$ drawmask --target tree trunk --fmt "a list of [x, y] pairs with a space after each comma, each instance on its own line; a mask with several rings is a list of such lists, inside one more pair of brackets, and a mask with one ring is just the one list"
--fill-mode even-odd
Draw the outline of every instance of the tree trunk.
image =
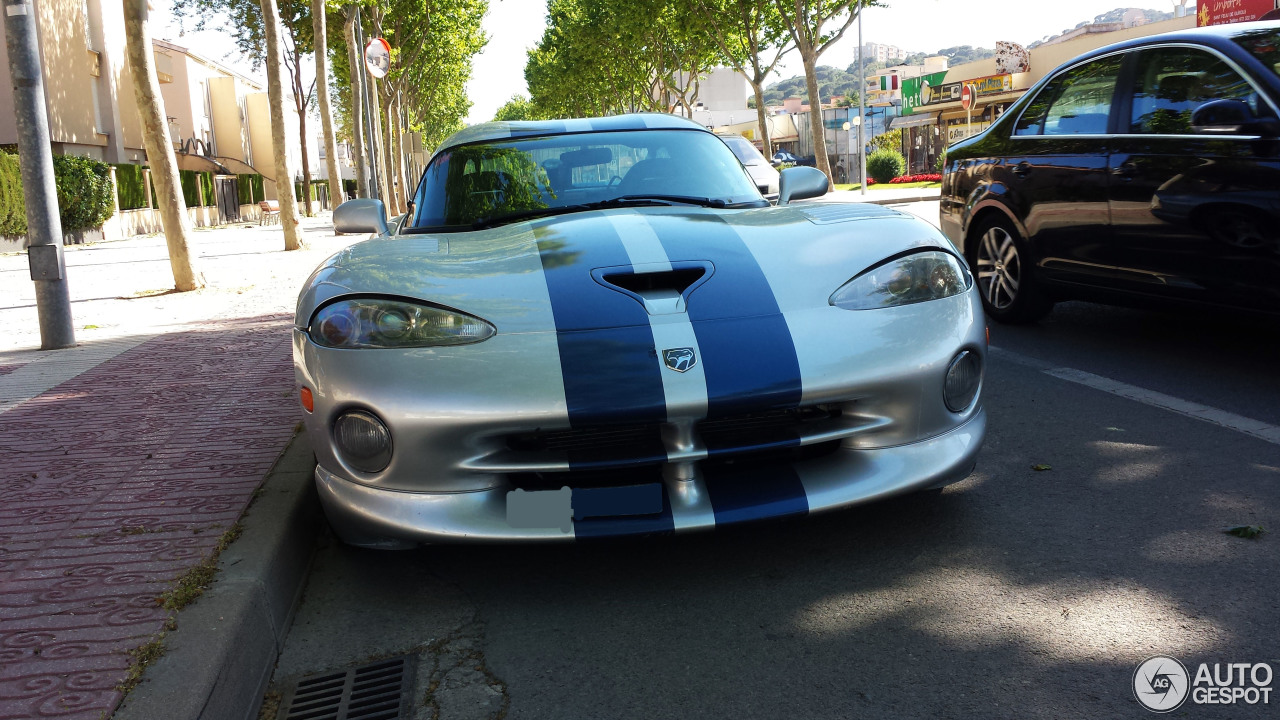
[[827, 176], [830, 189], [831, 177], [830, 163], [827, 153], [821, 103], [816, 76], [816, 53], [801, 50], [801, 54], [806, 78], [806, 86], [810, 104], [810, 127], [815, 156], [815, 166]]
[[267, 55], [266, 59], [274, 166], [276, 176], [275, 180], [281, 224], [284, 234], [286, 251], [301, 249], [304, 245], [300, 232], [291, 174], [288, 165], [286, 150], [286, 130], [284, 112], [280, 18], [276, 0], [259, 0], [263, 15], [263, 25]]
[[768, 132], [766, 116], [766, 110], [764, 106], [763, 82], [750, 81], [755, 96], [759, 134], [762, 144], [762, 150], [766, 160], [772, 160], [773, 153], [771, 141]]
[[191, 224], [180, 188], [179, 174], [168, 129], [158, 78], [154, 64], [147, 0], [124, 0], [127, 58], [131, 69], [136, 101], [142, 125], [144, 144], [150, 166], [176, 290], [189, 291], [205, 287], [205, 280], [193, 260], [190, 248]]
[[299, 124], [302, 172], [302, 196], [304, 208], [304, 213], [308, 218], [314, 215], [311, 200], [311, 186], [306, 117], [307, 102], [302, 89], [301, 66], [301, 55], [297, 50], [297, 42], [295, 37], [292, 44], [294, 54], [292, 68], [297, 71], [292, 75], [292, 87]]
[[363, 69], [356, 44], [355, 22], [356, 5], [348, 5], [344, 10], [346, 21], [344, 25], [344, 34], [347, 45], [351, 92], [351, 107], [350, 111], [353, 139], [353, 150], [357, 189], [356, 196], [362, 198], [369, 198], [369, 187], [367, 167], [368, 150], [366, 146], [363, 111], [364, 103], [359, 74]]
[[324, 0], [312, 0], [313, 35], [315, 48], [317, 97], [322, 129], [329, 187], [330, 207], [335, 208], [343, 199], [343, 185], [337, 157], [337, 148], [328, 93], [326, 6]]
[[402, 106], [400, 97], [398, 93], [394, 105], [393, 123], [396, 141], [395, 167], [400, 189], [399, 193], [403, 212], [407, 212], [411, 193], [413, 189], [409, 180], [406, 164], [406, 152], [404, 147], [405, 133], [402, 121]]

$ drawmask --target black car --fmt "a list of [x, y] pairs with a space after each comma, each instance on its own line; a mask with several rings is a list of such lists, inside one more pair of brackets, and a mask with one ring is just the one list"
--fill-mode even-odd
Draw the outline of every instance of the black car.
[[1057, 299], [1078, 299], [1127, 304], [1153, 300], [1280, 313], [1280, 22], [1253, 22], [1176, 32], [1126, 41], [1082, 55], [1051, 72], [987, 130], [947, 149], [939, 218], [944, 232], [963, 252], [975, 272], [988, 316], [1002, 322], [1030, 322], [1043, 316]]

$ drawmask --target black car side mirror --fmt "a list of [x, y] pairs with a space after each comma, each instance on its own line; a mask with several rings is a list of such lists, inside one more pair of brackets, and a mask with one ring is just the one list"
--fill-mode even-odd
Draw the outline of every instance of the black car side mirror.
[[1192, 113], [1191, 122], [1192, 129], [1196, 134], [1223, 135], [1256, 135], [1264, 137], [1273, 137], [1280, 136], [1280, 119], [1255, 116], [1247, 103], [1232, 99], [1210, 101], [1200, 106]]

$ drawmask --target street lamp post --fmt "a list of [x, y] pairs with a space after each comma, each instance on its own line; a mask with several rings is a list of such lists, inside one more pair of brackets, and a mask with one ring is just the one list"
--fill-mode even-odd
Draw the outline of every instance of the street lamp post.
[[859, 175], [861, 195], [865, 195], [867, 183], [866, 172], [866, 160], [865, 151], [866, 145], [862, 120], [865, 115], [865, 95], [866, 87], [864, 65], [864, 50], [862, 30], [862, 16], [864, 7], [859, 2], [858, 11], [858, 56], [859, 78], [859, 114], [858, 133]]
[[76, 344], [63, 255], [62, 234], [57, 197], [42, 72], [38, 44], [35, 9], [31, 0], [5, 0], [5, 29], [10, 72], [13, 84], [20, 171], [25, 199], [30, 277], [34, 283], [42, 350], [66, 348]]

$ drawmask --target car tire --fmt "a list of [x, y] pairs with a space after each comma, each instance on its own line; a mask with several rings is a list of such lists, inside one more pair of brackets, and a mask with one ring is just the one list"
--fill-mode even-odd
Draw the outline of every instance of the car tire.
[[1052, 309], [1053, 303], [1044, 293], [1034, 273], [1033, 264], [1023, 262], [1030, 257], [1025, 240], [1009, 220], [1001, 217], [993, 217], [980, 224], [971, 235], [970, 262], [986, 314], [992, 319], [1005, 324], [1021, 324], [1033, 322], [1042, 318]]

